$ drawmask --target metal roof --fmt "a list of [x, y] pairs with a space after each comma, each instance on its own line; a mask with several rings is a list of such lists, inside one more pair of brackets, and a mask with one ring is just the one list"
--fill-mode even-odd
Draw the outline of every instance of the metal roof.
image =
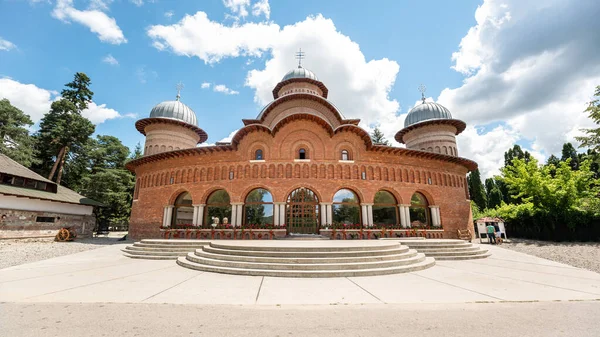
[[433, 119], [452, 119], [452, 115], [448, 109], [440, 104], [432, 102], [423, 102], [410, 110], [406, 118], [404, 124], [404, 128], [420, 122]]
[[309, 70], [299, 66], [299, 67], [294, 69], [290, 71], [282, 78], [281, 82], [291, 79], [296, 78], [306, 78], [318, 81], [317, 77], [313, 72]]
[[179, 120], [192, 125], [197, 126], [197, 119], [196, 115], [193, 110], [179, 100], [173, 101], [166, 101], [158, 104], [152, 109], [149, 118], [167, 118]]

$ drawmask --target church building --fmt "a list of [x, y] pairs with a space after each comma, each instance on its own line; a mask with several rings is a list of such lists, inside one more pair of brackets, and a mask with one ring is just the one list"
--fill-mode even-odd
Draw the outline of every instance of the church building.
[[346, 117], [328, 98], [328, 88], [309, 70], [299, 66], [286, 74], [273, 90], [273, 99], [255, 118], [243, 119], [243, 126], [228, 143], [218, 143], [212, 146], [198, 146], [208, 139], [207, 133], [199, 127], [195, 112], [182, 102], [178, 93], [176, 100], [163, 102], [154, 107], [149, 116], [136, 122], [136, 129], [146, 137], [143, 157], [129, 162], [127, 166], [137, 176], [130, 222], [130, 236], [135, 239], [161, 237], [161, 228], [210, 228], [211, 224], [226, 224], [240, 229], [263, 225], [286, 229], [287, 234], [319, 234], [322, 229], [343, 226], [374, 228], [415, 228], [437, 232], [439, 238], [458, 238], [458, 231], [473, 227], [466, 177], [467, 173], [478, 168], [476, 163], [459, 155], [455, 137], [465, 129], [465, 122], [453, 118], [448, 109], [439, 104], [425, 101], [410, 110], [402, 128], [394, 138], [407, 146], [403, 148], [372, 143], [369, 133], [359, 126], [360, 120]]

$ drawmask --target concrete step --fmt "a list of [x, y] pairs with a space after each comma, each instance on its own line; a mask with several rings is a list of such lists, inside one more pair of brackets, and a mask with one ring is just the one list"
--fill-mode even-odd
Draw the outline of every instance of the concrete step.
[[435, 257], [435, 259], [441, 261], [460, 260], [465, 260], [482, 259], [491, 256], [491, 254], [489, 253], [485, 253], [483, 254], [478, 255], [458, 256], [447, 256]]
[[336, 263], [369, 262], [384, 261], [405, 259], [413, 257], [417, 255], [417, 250], [405, 250], [403, 253], [390, 255], [347, 257], [318, 257], [314, 258], [292, 257], [267, 257], [253, 256], [231, 255], [211, 253], [203, 250], [197, 250], [194, 255], [201, 257], [229, 261], [253, 262], [264, 263], [279, 263], [302, 264], [307, 264], [314, 263], [318, 264], [327, 263]]
[[176, 259], [181, 256], [165, 256], [145, 255], [133, 255], [125, 253], [123, 255], [126, 257], [136, 259], [156, 260], [176, 260]]
[[202, 246], [198, 247], [187, 248], [185, 247], [175, 247], [165, 248], [157, 247], [159, 248], [151, 247], [127, 246], [125, 249], [133, 251], [160, 252], [192, 252], [196, 250], [197, 249], [202, 248]]
[[424, 253], [428, 256], [437, 258], [440, 257], [455, 257], [466, 256], [483, 255], [487, 253], [487, 250], [475, 250], [477, 251], [461, 252], [445, 252], [447, 251], [439, 252], [432, 252]]
[[121, 250], [121, 251], [130, 255], [145, 256], [175, 256], [175, 257], [179, 256], [183, 256], [187, 255], [188, 251], [180, 252], [171, 252], [149, 251], [139, 251], [124, 249]]
[[367, 262], [326, 263], [291, 263], [287, 262], [279, 263], [248, 262], [242, 261], [233, 261], [214, 259], [198, 256], [190, 252], [186, 257], [189, 261], [200, 264], [215, 266], [232, 268], [255, 269], [282, 270], [347, 270], [362, 269], [385, 268], [397, 266], [408, 265], [423, 261], [425, 258], [425, 254], [417, 254], [411, 257], [395, 260], [390, 260]]
[[185, 257], [178, 257], [177, 264], [187, 268], [203, 271], [229, 274], [259, 276], [284, 277], [307, 277], [311, 278], [334, 277], [346, 277], [369, 276], [393, 274], [417, 271], [425, 269], [435, 265], [435, 260], [432, 258], [425, 258], [423, 261], [408, 265], [398, 266], [383, 268], [362, 269], [348, 270], [283, 270], [261, 269], [254, 269], [227, 267], [209, 265], [197, 263], [189, 260]]
[[404, 245], [415, 248], [416, 249], [422, 249], [441, 248], [445, 249], [458, 248], [467, 248], [472, 247], [474, 246], [470, 243], [458, 244], [429, 244], [425, 245], [425, 244], [420, 245], [416, 245], [403, 243], [403, 245]]
[[209, 244], [210, 242], [211, 241], [204, 240], [200, 240], [178, 239], [143, 239], [139, 242], [143, 244], [147, 244], [174, 245], [198, 245]]
[[192, 245], [194, 244], [179, 244], [175, 245], [159, 244], [148, 244], [139, 242], [135, 242], [132, 246], [138, 247], [159, 248], [182, 248], [197, 249], [209, 244], [209, 243], [198, 244]]
[[344, 242], [338, 243], [340, 241], [332, 241], [331, 246], [315, 245], [311, 246], [303, 245], [296, 245], [291, 241], [289, 246], [281, 245], [279, 241], [276, 245], [270, 245], [268, 242], [264, 244], [256, 244], [244, 242], [242, 243], [231, 242], [225, 243], [212, 241], [210, 247], [228, 250], [257, 251], [255, 252], [266, 251], [293, 252], [344, 252], [367, 251], [375, 251], [390, 250], [399, 248], [400, 244], [396, 242], [372, 244], [367, 241], [365, 245], [359, 245], [347, 246]]
[[465, 252], [478, 251], [481, 249], [478, 247], [470, 246], [472, 247], [451, 248], [440, 248], [438, 247], [434, 248], [430, 248], [412, 247], [412, 248], [424, 253], [446, 252]]
[[355, 251], [282, 251], [278, 250], [272, 251], [259, 251], [237, 250], [223, 249], [214, 247], [214, 243], [209, 246], [204, 246], [202, 249], [203, 251], [215, 254], [263, 257], [272, 257], [279, 258], [284, 257], [307, 258], [317, 258], [340, 257], [359, 257], [370, 256], [393, 255], [401, 254], [406, 252], [410, 249], [405, 246], [396, 246], [399, 248], [391, 249], [377, 250]]

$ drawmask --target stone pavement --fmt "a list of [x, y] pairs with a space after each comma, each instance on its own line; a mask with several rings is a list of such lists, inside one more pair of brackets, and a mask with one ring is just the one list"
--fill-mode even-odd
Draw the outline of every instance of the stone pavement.
[[182, 304], [235, 305], [383, 304], [499, 302], [510, 301], [549, 301], [600, 300], [600, 274], [494, 246], [488, 247], [493, 255], [487, 259], [467, 261], [438, 261], [435, 266], [423, 271], [385, 276], [311, 279], [241, 276], [199, 272], [177, 266], [174, 261], [155, 261], [128, 259], [120, 251], [126, 244], [118, 244], [75, 254], [17, 266], [0, 270], [0, 302], [125, 303], [159, 303]]

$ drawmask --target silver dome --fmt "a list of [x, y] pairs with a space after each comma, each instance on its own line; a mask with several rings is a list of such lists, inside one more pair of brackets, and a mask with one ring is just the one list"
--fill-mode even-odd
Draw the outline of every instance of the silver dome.
[[290, 71], [285, 75], [281, 81], [282, 82], [290, 79], [299, 78], [306, 78], [318, 81], [318, 79], [316, 75], [311, 71], [307, 69], [300, 67], [299, 67]]
[[423, 121], [435, 119], [452, 119], [452, 116], [449, 110], [445, 107], [437, 103], [431, 102], [423, 102], [410, 110], [404, 122], [404, 128], [418, 123]]
[[173, 101], [166, 101], [158, 104], [152, 109], [150, 114], [150, 118], [167, 118], [179, 120], [192, 125], [197, 126], [197, 119], [196, 115], [193, 110], [178, 100]]

